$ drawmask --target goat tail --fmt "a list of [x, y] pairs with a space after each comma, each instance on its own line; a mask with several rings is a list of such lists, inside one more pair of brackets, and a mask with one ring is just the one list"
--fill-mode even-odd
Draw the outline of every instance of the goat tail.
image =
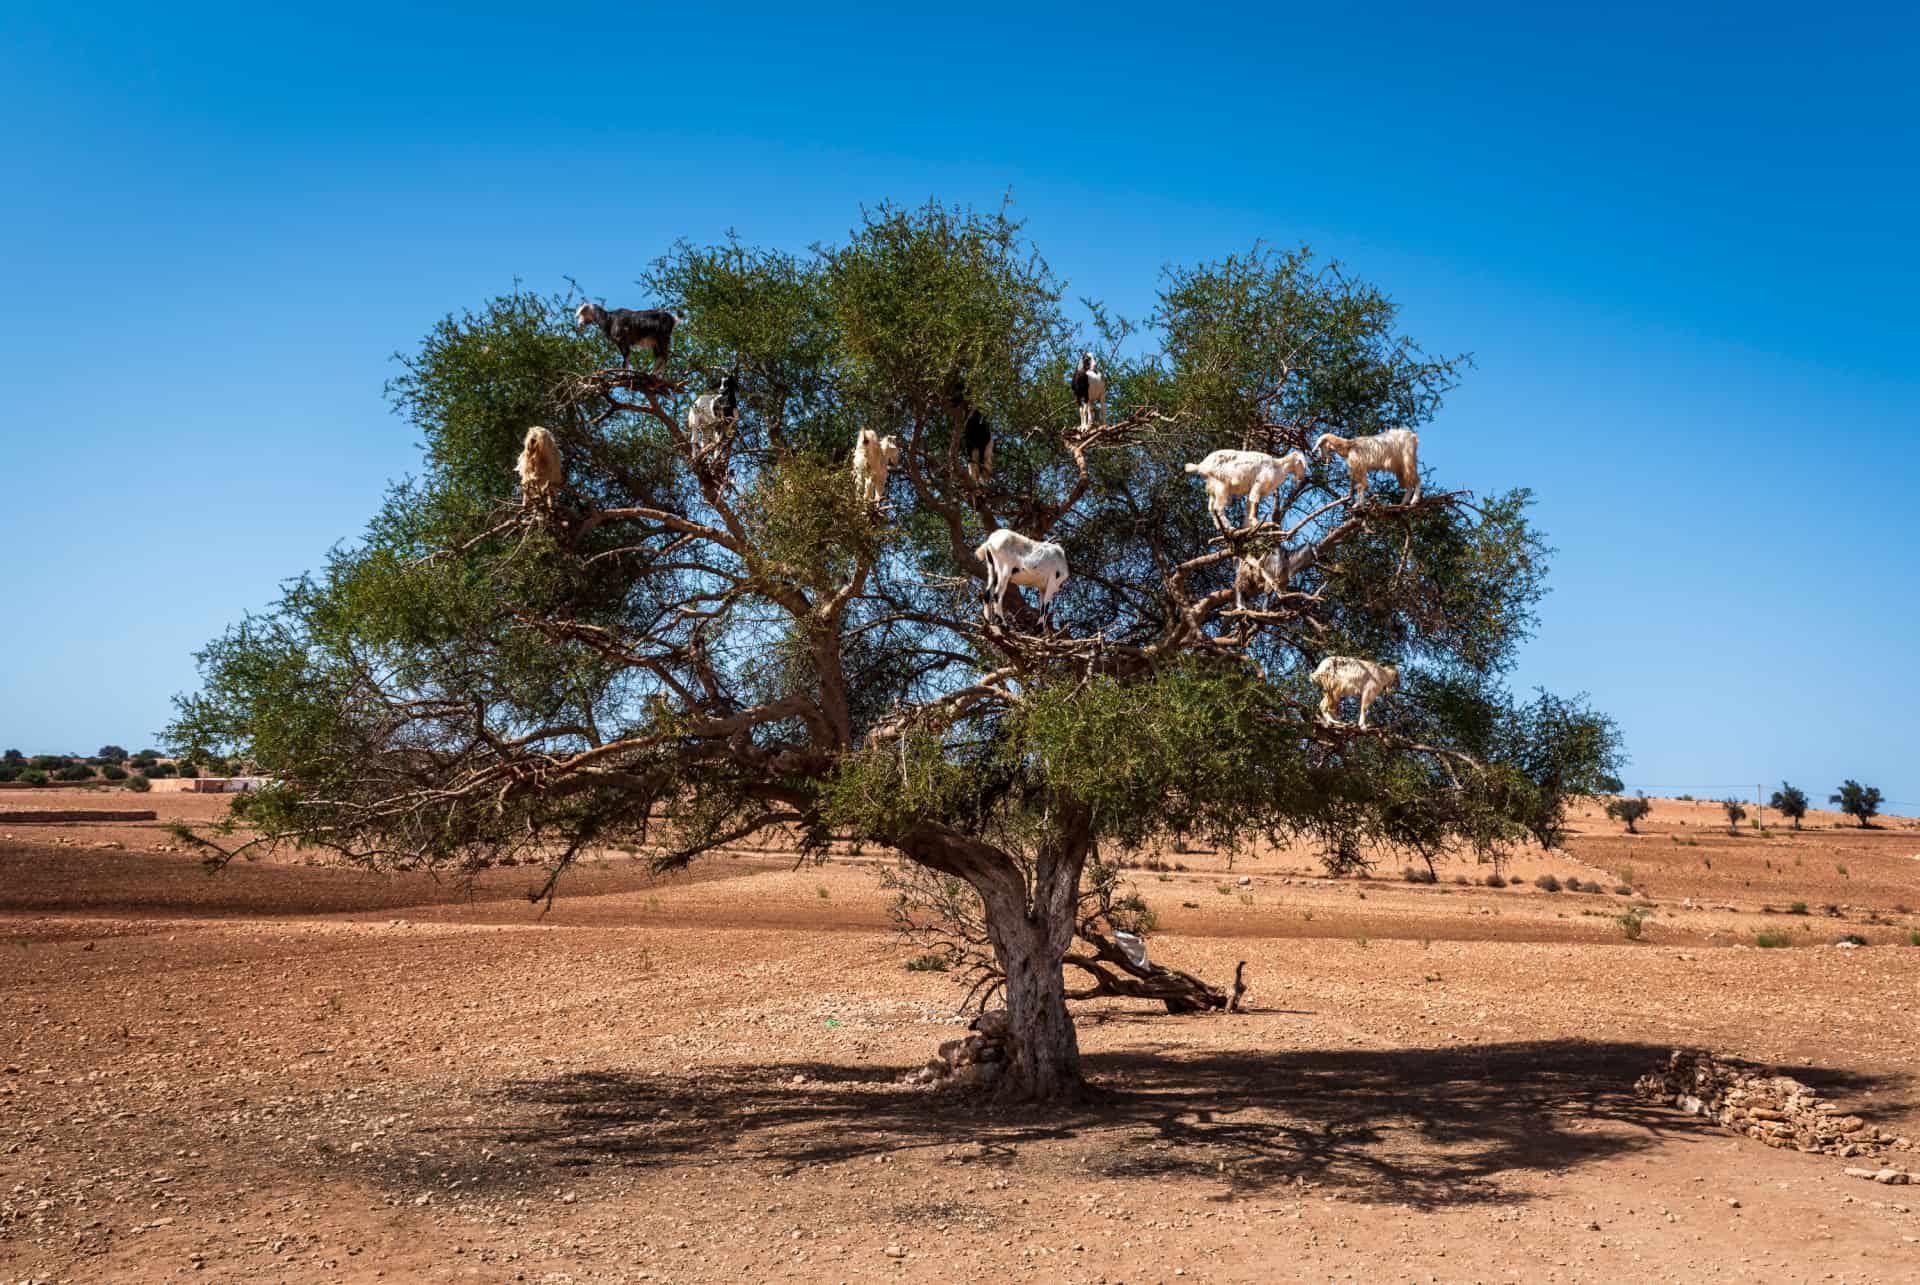
[[975, 559], [983, 563], [989, 562], [990, 546], [984, 542], [974, 549], [974, 553]]

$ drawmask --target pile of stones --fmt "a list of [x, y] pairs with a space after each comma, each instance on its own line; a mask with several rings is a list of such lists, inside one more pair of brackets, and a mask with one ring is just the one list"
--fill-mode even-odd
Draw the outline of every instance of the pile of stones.
[[911, 1085], [944, 1088], [986, 1088], [995, 1083], [1008, 1059], [1009, 1017], [1005, 1010], [990, 1010], [981, 1014], [971, 1023], [972, 1031], [966, 1037], [944, 1042], [939, 1049], [939, 1055], [921, 1068], [903, 1077], [903, 1082]]
[[1663, 1066], [1636, 1080], [1635, 1091], [1640, 1099], [1671, 1105], [1771, 1146], [1850, 1159], [1879, 1159], [1876, 1167], [1849, 1167], [1847, 1174], [1891, 1184], [1920, 1182], [1920, 1176], [1911, 1172], [1920, 1162], [1911, 1140], [1882, 1130], [1822, 1099], [1818, 1092], [1798, 1080], [1726, 1056], [1676, 1049]]

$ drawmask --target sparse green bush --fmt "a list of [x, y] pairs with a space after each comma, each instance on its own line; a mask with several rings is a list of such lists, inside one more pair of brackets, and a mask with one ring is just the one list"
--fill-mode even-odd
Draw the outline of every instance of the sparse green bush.
[[79, 763], [75, 763], [59, 769], [53, 773], [53, 779], [61, 781], [80, 781], [89, 780], [94, 777], [94, 770], [90, 767]]
[[1920, 947], [1920, 930], [1910, 930], [1908, 936], [1910, 946]]
[[136, 773], [129, 777], [126, 783], [126, 788], [137, 793], [144, 793], [151, 790], [151, 783], [148, 777], [142, 774]]
[[906, 971], [919, 972], [947, 972], [950, 967], [949, 960], [943, 955], [931, 951], [914, 956], [905, 962]]
[[124, 768], [111, 764], [101, 768], [100, 774], [103, 778], [110, 781], [123, 781], [129, 778], [129, 774]]
[[1563, 889], [1559, 880], [1549, 872], [1538, 876], [1533, 881], [1535, 886], [1549, 893], [1558, 893]]
[[1230, 895], [1233, 891], [1232, 885], [1225, 883], [1216, 884], [1216, 892], [1221, 895]]
[[1809, 912], [1807, 903], [1803, 901], [1793, 901], [1790, 906], [1788, 913], [1796, 915], [1807, 915]]
[[1835, 869], [1843, 878], [1850, 877], [1846, 864], [1836, 863]]
[[1636, 826], [1637, 821], [1646, 817], [1650, 812], [1650, 802], [1643, 793], [1637, 797], [1615, 799], [1606, 805], [1605, 812], [1608, 817], [1623, 822], [1628, 833], [1638, 833]]
[[184, 762], [177, 765], [177, 775], [184, 779], [196, 779], [200, 774], [196, 765], [190, 762]]
[[1627, 940], [1636, 941], [1640, 939], [1643, 931], [1644, 921], [1637, 913], [1630, 910], [1615, 918]]
[[1629, 885], [1624, 884], [1614, 887], [1614, 893], [1619, 896], [1632, 896], [1634, 889]]
[[1408, 866], [1403, 869], [1402, 875], [1404, 882], [1420, 884], [1432, 884], [1437, 882], [1437, 873], [1430, 869]]
[[1868, 941], [1862, 934], [1850, 932], [1837, 938], [1835, 944], [1850, 944], [1854, 946], [1868, 946]]
[[1830, 798], [1830, 803], [1837, 805], [1844, 814], [1856, 818], [1862, 828], [1871, 828], [1871, 820], [1878, 812], [1883, 797], [1878, 787], [1864, 786], [1849, 778]]
[[32, 786], [42, 786], [47, 784], [48, 778], [46, 773], [38, 769], [30, 768], [20, 772], [18, 779], [23, 783]]
[[1485, 876], [1483, 882], [1487, 888], [1504, 888], [1508, 882], [1503, 876], [1496, 872]]
[[1755, 943], [1757, 947], [1769, 949], [1790, 947], [1792, 943], [1791, 935], [1784, 932], [1776, 932], [1762, 931], [1756, 934]]

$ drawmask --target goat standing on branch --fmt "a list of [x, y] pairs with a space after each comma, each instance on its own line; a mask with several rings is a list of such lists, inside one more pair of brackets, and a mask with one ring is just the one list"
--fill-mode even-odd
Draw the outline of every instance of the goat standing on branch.
[[1336, 453], [1345, 460], [1350, 478], [1350, 501], [1357, 505], [1365, 502], [1368, 489], [1368, 475], [1375, 471], [1389, 472], [1399, 480], [1405, 494], [1405, 504], [1417, 503], [1422, 492], [1418, 468], [1418, 434], [1408, 429], [1393, 429], [1375, 436], [1346, 439], [1331, 433], [1323, 434], [1316, 443], [1316, 452], [1323, 461]]
[[[1291, 475], [1297, 482], [1305, 479], [1307, 468], [1305, 457], [1296, 451], [1280, 457], [1252, 451], [1224, 449], [1214, 451], [1199, 463], [1184, 464], [1185, 472], [1199, 475], [1205, 480], [1209, 509], [1219, 527], [1228, 530], [1227, 505], [1233, 497], [1247, 496], [1247, 525], [1251, 527], [1259, 523], [1258, 505], [1269, 495], [1276, 495], [1281, 484]], [[1277, 521], [1280, 515], [1277, 500], [1272, 518]]]
[[995, 531], [973, 551], [975, 558], [986, 564], [988, 570], [985, 591], [996, 615], [1005, 619], [1004, 599], [1009, 584], [1041, 590], [1040, 610], [1043, 624], [1048, 623], [1053, 599], [1070, 576], [1065, 551], [1059, 544], [1033, 540], [1006, 528]]
[[731, 431], [738, 412], [738, 379], [730, 373], [720, 379], [717, 390], [705, 393], [695, 399], [688, 408], [686, 422], [690, 442], [696, 455], [703, 455], [724, 444]]
[[594, 325], [620, 351], [622, 367], [630, 365], [631, 350], [636, 347], [650, 351], [653, 357], [652, 370], [657, 375], [665, 369], [669, 358], [673, 332], [679, 318], [674, 312], [660, 309], [607, 309], [592, 303], [582, 303], [576, 311], [576, 324], [581, 330]]
[[901, 453], [898, 438], [891, 436], [882, 437], [871, 429], [861, 429], [852, 456], [851, 468], [856, 494], [869, 504], [878, 505], [884, 501], [889, 470]]
[[1090, 430], [1104, 417], [1104, 405], [1106, 393], [1106, 381], [1094, 353], [1090, 351], [1084, 353], [1072, 377], [1072, 388], [1079, 407], [1079, 424], [1082, 432]]
[[1374, 701], [1394, 690], [1398, 681], [1398, 668], [1353, 657], [1330, 656], [1323, 660], [1313, 672], [1310, 680], [1323, 691], [1320, 709], [1322, 721], [1331, 724], [1339, 724], [1339, 703], [1351, 696], [1358, 699], [1358, 728], [1366, 729], [1368, 710]]
[[517, 471], [521, 487], [523, 504], [537, 504], [551, 506], [563, 478], [563, 463], [556, 440], [549, 430], [541, 426], [533, 426], [528, 429], [524, 439], [523, 448], [517, 462]]
[[963, 436], [963, 446], [969, 475], [976, 483], [985, 481], [991, 473], [993, 457], [993, 437], [989, 423], [983, 413], [976, 408], [967, 414]]

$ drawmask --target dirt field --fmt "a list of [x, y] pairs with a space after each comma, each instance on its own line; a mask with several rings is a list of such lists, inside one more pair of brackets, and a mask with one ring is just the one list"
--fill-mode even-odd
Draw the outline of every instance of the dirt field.
[[[1086, 1111], [1006, 1112], [895, 1082], [960, 1030], [949, 977], [904, 970], [871, 856], [800, 869], [779, 852], [742, 850], [657, 881], [623, 856], [582, 872], [547, 915], [528, 905], [529, 870], [493, 870], [473, 888], [294, 864], [241, 865], [213, 878], [170, 847], [165, 818], [208, 819], [224, 798], [13, 790], [0, 809], [152, 806], [161, 823], [0, 826], [0, 1272], [7, 1281], [722, 1281], [1625, 1280], [1910, 1281], [1920, 1277], [1920, 1189], [1844, 1177], [1842, 1161], [1767, 1148], [1634, 1098], [1632, 1081], [1682, 1044], [1776, 1063], [1873, 1123], [1920, 1139], [1920, 948], [1920, 827], [1903, 819], [1863, 832], [1818, 813], [1804, 830], [1728, 835], [1717, 806], [1658, 801], [1639, 838], [1587, 810], [1568, 853], [1523, 858], [1506, 889], [1451, 882], [1486, 870], [1442, 866], [1439, 884], [1320, 879], [1309, 853], [1163, 854], [1190, 869], [1135, 874], [1163, 921], [1154, 954], [1218, 980], [1247, 959], [1250, 1012], [1179, 1019], [1116, 1003], [1084, 1011], [1081, 1040], [1100, 1099]], [[1546, 893], [1530, 881], [1546, 872], [1636, 893]], [[1642, 940], [1629, 942], [1617, 916], [1643, 906]], [[1786, 932], [1794, 949], [1754, 949], [1759, 931]], [[1831, 946], [1846, 931], [1867, 937], [1864, 950]]]

